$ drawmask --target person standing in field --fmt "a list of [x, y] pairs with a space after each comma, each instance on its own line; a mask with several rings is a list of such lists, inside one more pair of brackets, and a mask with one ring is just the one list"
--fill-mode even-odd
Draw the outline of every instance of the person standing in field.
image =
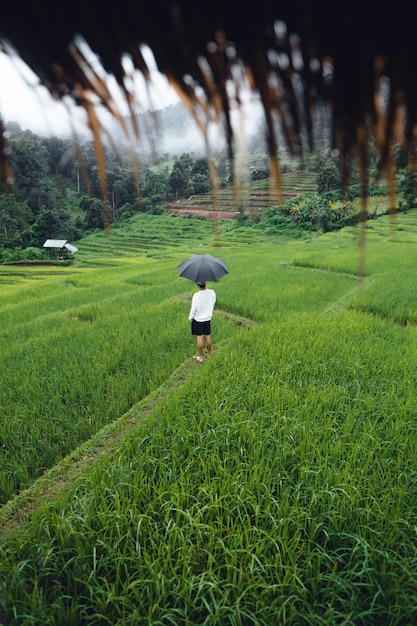
[[211, 320], [216, 300], [216, 292], [212, 289], [206, 289], [206, 282], [197, 282], [198, 292], [193, 294], [189, 318], [191, 321], [191, 331], [192, 335], [196, 336], [198, 355], [192, 357], [199, 362], [203, 362], [204, 358], [203, 353], [205, 343], [207, 351], [207, 358], [210, 358], [212, 349], [211, 332]]

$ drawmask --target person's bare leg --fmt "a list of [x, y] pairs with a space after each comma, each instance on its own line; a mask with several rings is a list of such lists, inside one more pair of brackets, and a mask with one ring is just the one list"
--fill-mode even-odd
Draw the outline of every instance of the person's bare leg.
[[207, 357], [210, 358], [211, 356], [212, 344], [210, 335], [205, 335], [205, 339], [207, 351]]
[[197, 335], [197, 348], [198, 352], [199, 360], [203, 361], [203, 336]]

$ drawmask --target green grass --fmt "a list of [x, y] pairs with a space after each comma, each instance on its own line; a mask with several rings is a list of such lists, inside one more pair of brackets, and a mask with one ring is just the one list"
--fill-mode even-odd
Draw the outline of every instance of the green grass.
[[214, 355], [201, 366], [190, 359], [195, 347], [186, 320], [193, 284], [178, 278], [176, 268], [187, 252], [214, 250], [209, 234], [174, 247], [167, 232], [163, 256], [87, 256], [60, 274], [27, 279], [21, 284], [3, 286], [1, 376], [3, 444], [0, 453], [5, 499], [10, 498], [0, 511], [0, 623], [56, 625], [263, 625], [411, 625], [416, 621], [417, 395], [417, 333], [414, 284], [416, 212], [398, 216], [395, 230], [386, 217], [371, 222], [367, 231], [364, 278], [358, 278], [360, 229], [347, 229], [305, 241], [230, 243], [215, 253], [226, 260], [230, 273], [215, 286], [218, 298], [213, 324]]

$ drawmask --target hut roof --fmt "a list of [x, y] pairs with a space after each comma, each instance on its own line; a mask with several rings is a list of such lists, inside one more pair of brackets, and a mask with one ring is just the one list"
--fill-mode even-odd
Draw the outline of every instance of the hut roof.
[[48, 248], [63, 248], [67, 242], [67, 240], [66, 240], [47, 239], [43, 245], [43, 247]]
[[[271, 155], [277, 150], [273, 116], [280, 116], [288, 148], [297, 150], [303, 132], [313, 139], [312, 124], [315, 106], [321, 102], [329, 105], [333, 142], [343, 156], [350, 156], [354, 150], [364, 160], [368, 132], [374, 133], [384, 163], [393, 140], [413, 143], [416, 133], [417, 85], [417, 52], [412, 5], [404, 0], [391, 4], [359, 0], [340, 3], [328, 0], [293, 0], [289, 2], [217, 0], [121, 0], [104, 3], [97, 0], [75, 0], [65, 3], [48, 0], [19, 0], [9, 3], [0, 20], [0, 41], [9, 43], [57, 98], [68, 95], [88, 109], [92, 128], [96, 125], [90, 99], [92, 92], [116, 115], [110, 95], [102, 78], [83, 52], [81, 41], [85, 40], [100, 60], [105, 71], [113, 75], [131, 102], [122, 57], [126, 52], [137, 68], [149, 79], [149, 67], [141, 45], [151, 47], [158, 68], [181, 95], [191, 110], [199, 106], [209, 114], [221, 118], [229, 145], [234, 144], [229, 115], [231, 100], [239, 102], [239, 77], [244, 76], [260, 96], [264, 109]], [[381, 94], [381, 79], [385, 79], [386, 90]]]
[[47, 239], [43, 245], [44, 248], [62, 249], [63, 248], [67, 249], [72, 255], [79, 250], [78, 249], [77, 247], [67, 242], [67, 240]]

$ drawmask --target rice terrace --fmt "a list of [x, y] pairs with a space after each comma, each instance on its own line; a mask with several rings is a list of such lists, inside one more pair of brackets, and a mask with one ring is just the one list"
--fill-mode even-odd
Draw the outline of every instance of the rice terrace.
[[[309, 238], [281, 240], [256, 228], [233, 229], [230, 220], [220, 222], [220, 244], [214, 245], [213, 225], [209, 220], [141, 214], [110, 240], [97, 233], [77, 243], [80, 252], [72, 266], [1, 266], [1, 308], [0, 557], [0, 624], [109, 625], [235, 625], [414, 624], [417, 618], [416, 546], [417, 472], [417, 307], [417, 209]], [[185, 257], [203, 251], [223, 257], [230, 273], [214, 285], [218, 298], [212, 323], [214, 356], [200, 365], [191, 359], [195, 348], [187, 317], [194, 284], [178, 277], [177, 266]], [[364, 276], [357, 275], [363, 251], [358, 244], [361, 227], [366, 231]], [[139, 232], [147, 232], [147, 246], [139, 246]]]

